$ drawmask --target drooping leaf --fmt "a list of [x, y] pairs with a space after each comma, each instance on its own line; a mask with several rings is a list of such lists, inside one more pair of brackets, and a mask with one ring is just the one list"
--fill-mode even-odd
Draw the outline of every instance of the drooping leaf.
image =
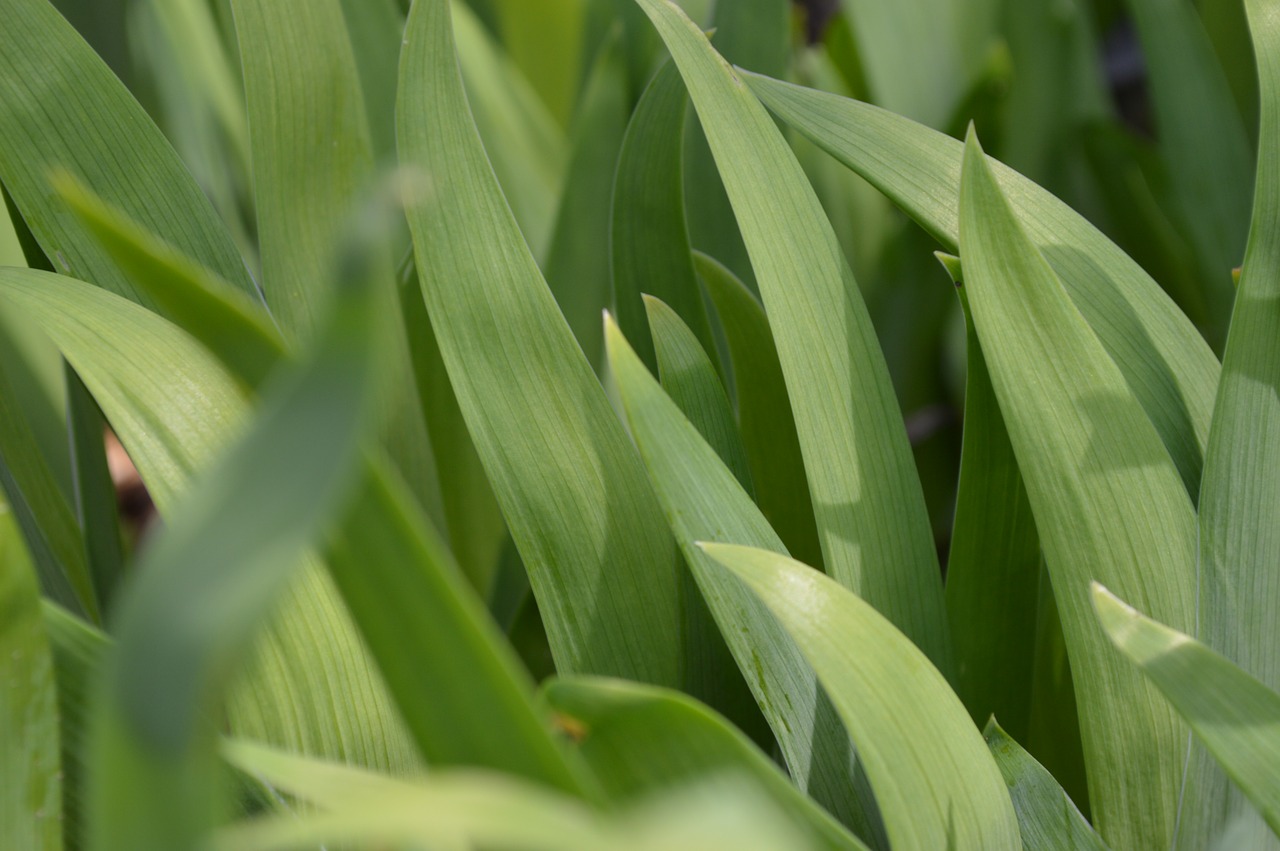
[[966, 149], [961, 195], [961, 258], [974, 324], [1027, 492], [1050, 572], [1071, 662], [1085, 747], [1093, 820], [1102, 836], [1114, 846], [1166, 845], [1173, 839], [1186, 729], [1152, 689], [1112, 655], [1095, 626], [1087, 602], [1088, 582], [1100, 576], [1178, 624], [1191, 627], [1195, 608], [1195, 515], [1183, 481], [1141, 405], [1006, 200], [972, 131]]
[[952, 668], [937, 556], [920, 485], [882, 353], [851, 272], [817, 199], [775, 124], [734, 71], [712, 49], [704, 36], [676, 7], [653, 0], [640, 0], [664, 39], [684, 77], [741, 226], [770, 319], [792, 402], [827, 572], [889, 616], [946, 671]]
[[757, 490], [756, 499], [761, 511], [794, 558], [818, 568], [823, 563], [804, 464], [786, 383], [767, 316], [756, 297], [720, 263], [701, 253], [694, 256], [698, 272], [717, 314], [731, 355], [741, 435]]
[[817, 675], [857, 747], [893, 848], [1021, 848], [1017, 820], [1002, 778], [976, 727], [940, 672], [917, 647], [871, 606], [821, 573], [774, 552], [722, 544], [702, 544], [705, 551], [763, 601], [794, 640]]
[[1280, 781], [1275, 767], [1280, 763], [1280, 695], [1216, 652], [1183, 633], [1144, 616], [1095, 582], [1091, 597], [1098, 618], [1110, 639], [1170, 702], [1276, 834], [1280, 836]]
[[1028, 753], [992, 717], [984, 732], [984, 737], [1007, 785], [1018, 819], [1024, 849], [1070, 848], [1080, 851], [1106, 851], [1106, 846], [1052, 775]]
[[399, 134], [402, 164], [419, 170], [429, 193], [408, 208], [422, 289], [439, 346], [461, 409], [529, 573], [560, 672], [611, 674], [673, 686], [682, 683], [685, 653], [674, 547], [641, 465], [544, 282], [500, 190], [471, 120], [454, 52], [449, 4], [443, 0], [420, 0], [410, 13], [401, 72]]
[[63, 848], [62, 781], [57, 697], [52, 656], [43, 621], [36, 577], [13, 516], [5, 505], [0, 518], [0, 683], [0, 778], [0, 834], [9, 847], [46, 851], [59, 851]]
[[867, 848], [786, 779], [776, 765], [747, 738], [711, 709], [680, 693], [617, 680], [580, 678], [553, 680], [542, 687], [542, 698], [557, 715], [559, 725], [567, 730], [615, 803], [623, 803], [733, 771], [749, 774], [798, 825], [806, 828], [815, 847], [850, 850]]
[[3, 0], [0, 16], [6, 23], [0, 38], [0, 123], [13, 129], [0, 149], [0, 177], [56, 270], [88, 280], [113, 292], [148, 304], [58, 197], [48, 191], [49, 175], [60, 168], [72, 173], [103, 199], [121, 209], [139, 224], [246, 292], [255, 292], [245, 267], [224, 225], [171, 148], [121, 83], [46, 0]]
[[712, 447], [748, 493], [753, 491], [751, 476], [732, 406], [711, 359], [694, 334], [673, 309], [660, 300], [646, 295], [644, 302], [656, 351], [659, 377], [663, 388], [684, 414]]
[[[1158, 431], [1192, 496], [1198, 493], [1203, 456], [1220, 366], [1203, 338], [1147, 274], [1095, 228], [1048, 193], [993, 161], [995, 178], [1021, 222], [1116, 365]], [[963, 154], [962, 143], [871, 105], [747, 74], [744, 80], [770, 109], [881, 190], [949, 251], [956, 251], [959, 241], [959, 190]]]

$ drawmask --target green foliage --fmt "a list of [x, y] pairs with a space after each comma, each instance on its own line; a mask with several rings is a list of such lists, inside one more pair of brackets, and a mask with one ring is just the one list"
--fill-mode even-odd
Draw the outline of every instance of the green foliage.
[[[1273, 0], [843, 0], [810, 44], [801, 34], [813, 3], [784, 0], [135, 0], [0, 0], [0, 701], [0, 847], [42, 849], [510, 848], [515, 849], [1279, 849], [1280, 836], [1280, 19]], [[106, 452], [105, 428], [124, 446], [160, 519], [144, 531], [117, 498], [120, 459]], [[1142, 52], [1145, 86], [1123, 112], [1108, 96], [1118, 48]]]

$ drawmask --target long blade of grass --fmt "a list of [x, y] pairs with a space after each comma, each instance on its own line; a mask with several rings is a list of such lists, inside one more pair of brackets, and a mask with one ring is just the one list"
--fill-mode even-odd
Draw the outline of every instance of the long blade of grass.
[[146, 302], [89, 233], [48, 189], [48, 175], [60, 168], [72, 172], [95, 192], [151, 231], [242, 290], [253, 293], [253, 285], [226, 227], [163, 137], [122, 84], [46, 0], [2, 0], [0, 16], [6, 23], [0, 34], [0, 123], [12, 129], [0, 151], [0, 177], [56, 270], [88, 280], [115, 293]]
[[[1203, 456], [1220, 368], [1215, 356], [1193, 326], [1143, 270], [1084, 219], [1048, 193], [994, 161], [991, 169], [1032, 241], [1044, 255], [1153, 422], [1193, 497], [1198, 493]], [[745, 81], [770, 109], [881, 190], [949, 251], [957, 250], [959, 239], [959, 195], [963, 144], [877, 107], [749, 74]]]
[[701, 544], [706, 553], [759, 597], [795, 641], [821, 682], [856, 745], [894, 848], [1021, 848], [1017, 820], [1002, 779], [976, 727], [938, 669], [907, 637], [862, 599], [819, 572], [774, 552], [722, 544]]
[[732, 363], [740, 431], [756, 490], [756, 500], [762, 513], [795, 558], [816, 567], [822, 567], [822, 555], [810, 493], [786, 382], [767, 315], [755, 295], [722, 264], [703, 254], [695, 253], [695, 264], [723, 331]]
[[659, 299], [645, 295], [644, 302], [656, 351], [659, 377], [663, 388], [684, 414], [712, 447], [748, 493], [753, 493], [751, 476], [732, 406], [709, 355], [692, 331], [674, 310]]
[[[472, 115], [499, 183], [524, 236], [535, 257], [542, 261], [548, 249], [569, 156], [568, 144], [563, 131], [524, 76], [465, 5], [454, 2], [451, 10], [457, 50]], [[398, 96], [403, 103], [403, 91]]]
[[0, 516], [0, 679], [5, 685], [0, 691], [0, 777], [0, 835], [10, 847], [45, 851], [59, 851], [63, 848], [62, 779], [57, 701], [53, 661], [43, 619], [35, 574], [12, 514], [5, 507]]
[[[1146, 414], [1050, 266], [1021, 225], [971, 131], [966, 150], [961, 195], [961, 247], [966, 287], [976, 330], [1027, 491], [1049, 567], [1071, 662], [1081, 719], [1093, 817], [1101, 835], [1115, 846], [1166, 845], [1173, 839], [1186, 738], [1185, 728], [1154, 691], [1113, 655], [1094, 625], [1087, 601], [1088, 582], [1101, 576], [1173, 622], [1190, 628], [1195, 616], [1195, 515], [1184, 484]], [[1162, 565], [1158, 579], [1151, 574], [1154, 564]]]
[[684, 153], [685, 118], [688, 107], [688, 96], [676, 67], [669, 63], [656, 74], [640, 99], [628, 125], [618, 163], [613, 196], [611, 255], [617, 320], [624, 333], [653, 372], [657, 367], [642, 294], [653, 295], [670, 305], [699, 338], [707, 352], [716, 350], [690, 255], [690, 242], [685, 216]]
[[[856, 771], [847, 735], [797, 648], [760, 602], [734, 582], [725, 579], [694, 544], [701, 539], [751, 545], [785, 554], [785, 547], [733, 474], [669, 398], [627, 344], [615, 324], [606, 328], [606, 342], [613, 376], [634, 437], [692, 575], [760, 709], [772, 730], [793, 778], [799, 787], [870, 843], [884, 848], [873, 800]], [[722, 703], [717, 707], [743, 730], [755, 735], [755, 727], [740, 705]], [[727, 676], [721, 667], [708, 673], [708, 679]]]
[[94, 759], [89, 791], [90, 834], [96, 847], [130, 849], [189, 847], [219, 811], [215, 726], [207, 716], [216, 707], [260, 627], [315, 540], [349, 494], [372, 401], [372, 377], [378, 363], [376, 290], [368, 280], [355, 280], [333, 301], [332, 314], [303, 365], [269, 387], [262, 409], [249, 432], [203, 475], [140, 557], [136, 578], [117, 608], [116, 648], [102, 685], [90, 745]]
[[[170, 510], [195, 473], [243, 426], [247, 406], [235, 381], [197, 343], [157, 316], [85, 283], [43, 273], [6, 270], [0, 274], [0, 292], [23, 311], [23, 315], [47, 331], [91, 391], [138, 468], [163, 517]], [[417, 765], [413, 747], [327, 576], [314, 564], [295, 583], [256, 651], [253, 671], [245, 674], [229, 701], [230, 729], [276, 745], [388, 770], [405, 771]], [[282, 714], [279, 707], [294, 704], [305, 709], [297, 714]]]
[[1041, 563], [1040, 546], [1031, 509], [963, 290], [960, 286], [966, 329], [966, 374], [962, 455], [945, 592], [957, 663], [956, 690], [978, 725], [994, 714], [1019, 739], [1026, 742], [1030, 723]]
[[553, 680], [543, 686], [541, 697], [557, 715], [558, 724], [570, 732], [584, 758], [592, 766], [612, 801], [622, 804], [726, 772], [749, 774], [798, 825], [806, 828], [815, 847], [850, 850], [867, 848], [795, 786], [748, 738], [708, 707], [681, 693], [617, 680], [579, 678]]
[[242, 823], [223, 832], [213, 846], [216, 851], [267, 851], [271, 849], [312, 848], [321, 843], [368, 842], [378, 846], [462, 849], [481, 847], [526, 849], [530, 851], [594, 851], [605, 848], [621, 851], [770, 851], [779, 847], [807, 851], [812, 847], [767, 796], [743, 779], [725, 778], [690, 789], [680, 789], [609, 819], [573, 800], [505, 776], [475, 772], [443, 774], [415, 783], [398, 782], [345, 767], [298, 758], [242, 742], [233, 742], [223, 750], [234, 764], [328, 810], [316, 815]]
[[592, 796], [592, 779], [551, 737], [548, 724], [532, 704], [533, 684], [464, 579], [455, 562], [401, 485], [383, 468], [375, 464], [354, 497], [329, 552], [330, 569], [428, 763], [433, 767], [464, 765], [491, 768], [542, 783], [571, 794]]
[[106, 422], [92, 395], [69, 367], [66, 382], [68, 390], [68, 424], [71, 435], [75, 504], [77, 519], [82, 530], [88, 570], [93, 584], [92, 611], [104, 612], [109, 610], [113, 593], [124, 570], [124, 552], [116, 489], [107, 461], [104, 437]]
[[400, 43], [403, 35], [404, 15], [397, 0], [341, 0], [352, 49], [356, 60], [375, 159], [380, 162], [395, 162], [395, 102]]
[[984, 737], [1007, 785], [1018, 819], [1024, 848], [1069, 848], [1078, 851], [1106, 851], [1107, 847], [1052, 775], [1028, 753], [992, 718], [985, 728]]
[[1188, 240], [1192, 243], [1199, 263], [1199, 282], [1209, 307], [1209, 336], [1220, 345], [1226, 333], [1234, 293], [1230, 271], [1239, 264], [1249, 226], [1249, 200], [1252, 188], [1252, 151], [1246, 129], [1227, 80], [1196, 9], [1189, 4], [1159, 0], [1129, 0], [1126, 4], [1136, 24], [1148, 73], [1160, 155], [1172, 175], [1171, 190]]
[[410, 14], [401, 73], [399, 135], [402, 164], [420, 169], [429, 194], [408, 209], [421, 286], [439, 346], [462, 411], [527, 568], [560, 672], [612, 674], [664, 685], [680, 685], [686, 661], [675, 550], [643, 468], [549, 292], [507, 206], [470, 117], [453, 46], [449, 4], [443, 0], [419, 0]]
[[628, 122], [630, 106], [622, 46], [615, 34], [605, 40], [587, 78], [571, 131], [572, 150], [561, 201], [544, 268], [546, 280], [589, 362], [598, 369], [603, 357], [600, 314], [613, 303], [610, 282], [610, 211], [613, 197], [614, 177]]
[[1227, 659], [1187, 635], [1144, 616], [1096, 582], [1091, 595], [1097, 617], [1111, 640], [1170, 702], [1261, 815], [1273, 832], [1280, 837], [1280, 781], [1275, 767], [1280, 763], [1280, 695]]
[[[703, 128], [692, 122], [685, 133], [685, 192], [691, 240], [695, 247], [721, 261], [744, 281], [754, 286], [756, 273], [734, 215], [734, 210]], [[711, 3], [714, 46], [729, 62], [775, 77], [785, 77], [789, 62], [790, 4], [782, 0], [737, 0]], [[696, 22], [703, 19], [688, 15]]]
[[882, 353], [851, 272], [813, 190], [770, 117], [696, 27], [676, 7], [653, 0], [639, 0], [660, 31], [684, 77], [740, 222], [771, 320], [790, 396], [814, 505], [826, 571], [888, 615], [946, 671], [951, 671], [951, 655], [937, 557], [919, 480]]
[[[1252, 224], [1225, 352], [1200, 499], [1199, 525], [1201, 602], [1196, 637], [1272, 689], [1280, 691], [1280, 628], [1274, 619], [1274, 603], [1280, 596], [1276, 566], [1280, 559], [1280, 286], [1280, 167], [1275, 160], [1280, 150], [1280, 67], [1273, 54], [1280, 46], [1280, 24], [1266, 4], [1249, 3], [1248, 8], [1258, 62], [1262, 95], [1257, 184]], [[1185, 848], [1190, 848], [1221, 831], [1227, 820], [1244, 808], [1239, 792], [1228, 788], [1204, 753], [1199, 755], [1189, 782]]]

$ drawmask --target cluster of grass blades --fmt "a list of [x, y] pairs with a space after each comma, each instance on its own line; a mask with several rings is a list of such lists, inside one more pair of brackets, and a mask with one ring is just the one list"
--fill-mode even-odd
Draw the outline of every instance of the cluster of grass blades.
[[[142, 851], [344, 848], [645, 849], [1280, 849], [1280, 291], [1280, 9], [1275, 0], [844, 0], [820, 29], [784, 0], [0, 0], [0, 649], [0, 844], [7, 848]], [[1104, 32], [1135, 34], [1146, 63], [1148, 127], [1121, 121], [1099, 68]], [[162, 519], [143, 535], [122, 520], [103, 440], [107, 428], [127, 451]]]

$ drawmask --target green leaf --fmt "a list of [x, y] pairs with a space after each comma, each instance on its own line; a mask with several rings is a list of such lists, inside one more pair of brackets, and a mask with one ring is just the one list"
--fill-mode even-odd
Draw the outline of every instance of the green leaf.
[[873, 607], [823, 574], [776, 553], [741, 546], [702, 544], [702, 549], [762, 600], [798, 645], [834, 705], [855, 744], [879, 806], [893, 848], [1020, 848], [1017, 820], [1000, 775], [968, 713], [929, 659]]
[[610, 216], [615, 172], [629, 116], [626, 69], [621, 45], [615, 34], [606, 40], [588, 76], [572, 129], [572, 151], [562, 197], [545, 265], [546, 279], [589, 362], [598, 367], [603, 357], [601, 314], [613, 300], [610, 284]]
[[93, 583], [92, 610], [106, 611], [110, 609], [113, 593], [124, 570], [124, 553], [116, 490], [107, 461], [105, 441], [105, 419], [88, 390], [68, 367], [67, 372], [68, 404], [77, 516], [82, 529], [88, 567]]
[[[523, 234], [535, 257], [543, 259], [548, 249], [570, 151], [563, 132], [522, 73], [499, 48], [474, 14], [463, 3], [451, 3], [458, 57], [473, 118], [499, 182]], [[401, 163], [405, 164], [405, 149], [400, 145]], [[403, 102], [403, 88], [397, 96]]]
[[741, 434], [761, 512], [795, 558], [816, 567], [822, 567], [822, 555], [808, 483], [789, 396], [770, 325], [764, 309], [749, 289], [721, 264], [706, 255], [694, 253], [695, 266], [716, 311], [731, 357]]
[[1087, 584], [1096, 577], [1116, 585], [1171, 621], [1190, 628], [1195, 612], [1195, 515], [1181, 478], [1140, 403], [1007, 202], [972, 131], [966, 149], [961, 195], [961, 249], [967, 294], [977, 333], [1035, 517], [1062, 620], [1079, 705], [1093, 817], [1101, 835], [1115, 847], [1167, 846], [1173, 838], [1186, 731], [1153, 690], [1113, 655], [1096, 628], [1087, 604]]
[[90, 748], [95, 761], [90, 788], [90, 830], [96, 847], [130, 849], [187, 847], [210, 823], [206, 820], [218, 811], [216, 728], [207, 714], [216, 707], [254, 636], [319, 534], [347, 496], [358, 465], [377, 362], [375, 289], [366, 281], [348, 281], [305, 363], [274, 381], [250, 431], [203, 474], [141, 556], [134, 581], [117, 608], [116, 648], [100, 691]]
[[639, 0], [661, 33], [684, 77], [738, 217], [770, 318], [793, 406], [827, 571], [901, 626], [946, 671], [952, 666], [937, 556], [920, 485], [884, 359], [851, 272], [813, 190], [770, 117], [696, 27], [673, 6], [653, 0]]
[[729, 398], [710, 358], [695, 335], [673, 309], [657, 298], [645, 295], [644, 302], [655, 346], [660, 380], [663, 388], [684, 414], [695, 426], [749, 494], [753, 490], [745, 452]]
[[[773, 731], [790, 772], [798, 786], [866, 840], [884, 847], [873, 800], [855, 769], [847, 735], [796, 646], [760, 601], [715, 568], [695, 543], [701, 539], [746, 544], [785, 553], [783, 544], [734, 476], [643, 365], [612, 322], [605, 329], [612, 374], [632, 432], [693, 577], [765, 719]], [[715, 706], [747, 733], [759, 740], [755, 711], [733, 692], [741, 687], [724, 661], [709, 657], [699, 690], [687, 689]]]
[[[162, 516], [166, 515], [197, 472], [243, 427], [247, 407], [234, 380], [194, 340], [153, 314], [90, 285], [45, 273], [4, 269], [0, 274], [0, 292], [32, 322], [46, 330], [89, 388], [134, 461]], [[326, 574], [315, 564], [303, 571], [260, 642], [250, 670], [245, 672], [228, 705], [229, 725], [236, 733], [305, 752], [324, 755], [388, 770], [405, 771], [416, 764], [412, 746]], [[284, 715], [279, 707], [295, 704], [306, 711]]]
[[120, 82], [46, 0], [2, 0], [0, 10], [5, 26], [0, 35], [0, 125], [15, 128], [0, 148], [0, 176], [42, 248], [58, 271], [88, 280], [118, 294], [147, 303], [60, 199], [48, 192], [48, 176], [57, 169], [65, 169], [142, 226], [241, 289], [254, 294], [253, 285], [226, 228], [168, 144]]
[[806, 851], [812, 847], [767, 796], [743, 778], [725, 778], [690, 789], [678, 789], [608, 819], [578, 802], [502, 775], [473, 772], [436, 774], [418, 783], [401, 782], [344, 767], [290, 756], [243, 742], [232, 742], [223, 749], [228, 759], [243, 770], [323, 807], [321, 814], [246, 822], [224, 831], [212, 847], [221, 851], [314, 848], [317, 844], [367, 842], [379, 847], [484, 848], [518, 848], [533, 851], [595, 851], [604, 847], [621, 851], [668, 851], [673, 848], [705, 851], [769, 851], [784, 848]]
[[647, 293], [663, 300], [692, 328], [706, 351], [715, 352], [715, 346], [690, 254], [690, 242], [685, 217], [684, 160], [683, 144], [688, 95], [673, 63], [668, 63], [657, 73], [642, 96], [629, 123], [617, 167], [610, 236], [614, 290], [618, 323], [648, 366], [656, 373], [656, 362], [642, 295]]
[[430, 766], [470, 765], [497, 769], [577, 795], [591, 788], [586, 774], [551, 737], [546, 722], [532, 706], [532, 682], [470, 588], [446, 549], [404, 489], [383, 467], [375, 465], [355, 494], [329, 553], [330, 571], [367, 642], [410, 729]]
[[994, 715], [1023, 742], [1029, 732], [1041, 569], [1040, 547], [1031, 508], [961, 285], [960, 293], [965, 309], [966, 339], [966, 376], [962, 456], [951, 547], [948, 558], [945, 593], [957, 662], [956, 690], [977, 724]]
[[63, 848], [62, 783], [56, 689], [52, 656], [43, 621], [36, 578], [14, 518], [5, 505], [0, 518], [0, 683], [0, 766], [0, 833], [9, 847], [46, 851]]
[[560, 672], [612, 674], [668, 686], [682, 683], [685, 652], [677, 566], [670, 536], [639, 460], [545, 284], [502, 195], [471, 120], [452, 44], [449, 4], [443, 0], [419, 0], [410, 15], [402, 66], [399, 123], [401, 159], [406, 167], [419, 169], [428, 194], [409, 206], [409, 213], [422, 289], [439, 346], [462, 411], [527, 568]]
[[997, 15], [998, 4], [987, 0], [964, 2], [957, 0], [907, 0], [892, 5], [866, 0], [843, 0], [842, 6], [848, 18], [857, 46], [872, 99], [887, 109], [933, 127], [944, 128], [981, 71]]
[[375, 159], [380, 162], [395, 162], [395, 104], [400, 44], [404, 27], [404, 17], [395, 0], [341, 0], [347, 28], [358, 71]]
[[[1039, 187], [993, 161], [991, 166], [1018, 219], [1047, 261], [1142, 405], [1174, 459], [1189, 493], [1198, 493], [1203, 454], [1219, 372], [1217, 360], [1198, 332], [1145, 272], [1083, 218]], [[956, 252], [959, 242], [959, 189], [963, 154], [962, 143], [870, 105], [748, 74], [745, 81], [770, 109], [881, 190], [949, 251]]]
[[[1280, 355], [1280, 241], [1280, 165], [1275, 161], [1280, 140], [1280, 67], [1271, 54], [1280, 47], [1280, 27], [1270, 9], [1248, 3], [1262, 90], [1257, 186], [1252, 223], [1223, 362], [1223, 370], [1210, 433], [1199, 511], [1200, 603], [1197, 637], [1273, 690], [1280, 690], [1280, 629], [1274, 618], [1275, 601], [1280, 595], [1276, 567], [1280, 554]], [[1228, 789], [1203, 753], [1197, 755], [1188, 790], [1188, 848], [1221, 830], [1228, 819], [1244, 807], [1238, 791]]]
[[552, 680], [543, 686], [541, 697], [557, 714], [558, 724], [567, 730], [615, 803], [626, 803], [730, 771], [751, 775], [796, 824], [806, 828], [815, 847], [838, 849], [863, 849], [867, 848], [791, 783], [776, 765], [745, 736], [708, 707], [681, 693], [617, 680], [582, 678]]
[[1193, 246], [1199, 262], [1199, 282], [1210, 308], [1209, 338], [1220, 345], [1230, 319], [1233, 290], [1229, 272], [1239, 264], [1249, 223], [1249, 200], [1252, 186], [1251, 147], [1246, 129], [1212, 45], [1195, 9], [1188, 4], [1161, 0], [1129, 0], [1126, 4], [1136, 25], [1146, 63], [1160, 155], [1172, 175], [1171, 192], [1186, 237]]
[[1110, 639], [1168, 700], [1258, 811], [1275, 834], [1280, 835], [1280, 782], [1276, 770], [1280, 756], [1280, 695], [1216, 652], [1183, 633], [1146, 617], [1095, 581], [1092, 587], [1092, 600], [1098, 619]]
[[986, 741], [1006, 783], [1017, 815], [1024, 848], [1070, 848], [1079, 851], [1106, 851], [1107, 847], [1052, 775], [1028, 753], [992, 717], [984, 732]]
[[596, 47], [582, 43], [588, 0], [545, 0], [534, 5], [522, 0], [496, 0], [498, 32], [504, 48], [529, 81], [533, 89], [561, 126], [568, 126], [578, 100], [578, 91], [587, 58], [583, 51]]
[[[706, 128], [691, 122], [685, 135], [685, 193], [692, 244], [700, 250], [718, 259], [743, 280], [754, 286], [756, 274], [722, 179], [706, 137]], [[789, 62], [791, 4], [782, 0], [736, 0], [732, 2], [711, 2], [714, 47], [731, 63], [775, 77], [785, 76]], [[691, 8], [685, 10], [694, 21], [702, 21]]]

